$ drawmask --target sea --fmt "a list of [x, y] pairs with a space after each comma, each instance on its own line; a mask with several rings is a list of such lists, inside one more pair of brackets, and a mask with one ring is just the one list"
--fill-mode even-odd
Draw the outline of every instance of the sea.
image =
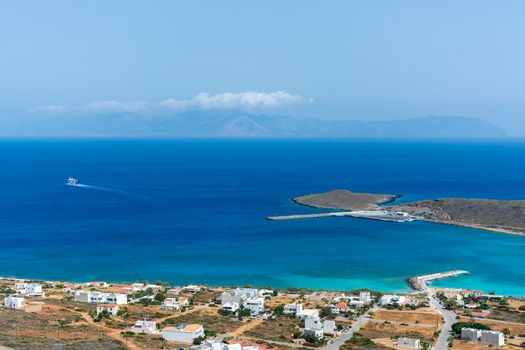
[[[323, 212], [293, 203], [292, 197], [337, 189], [346, 189], [361, 192], [403, 194], [400, 202], [442, 197], [462, 197], [508, 199], [525, 199], [525, 141], [383, 140], [157, 140], [62, 139], [58, 140], [0, 140], [0, 275], [34, 279], [70, 281], [165, 281], [175, 284], [201, 283], [226, 286], [241, 285], [345, 290], [367, 288], [389, 292], [407, 292], [406, 279], [412, 276], [456, 269], [468, 270], [471, 275], [434, 282], [438, 286], [473, 288], [508, 295], [525, 296], [525, 237], [454, 226], [421, 222], [395, 223], [345, 217], [334, 217], [270, 222], [266, 216]], [[64, 185], [69, 176], [77, 178], [83, 187], [73, 187]]]

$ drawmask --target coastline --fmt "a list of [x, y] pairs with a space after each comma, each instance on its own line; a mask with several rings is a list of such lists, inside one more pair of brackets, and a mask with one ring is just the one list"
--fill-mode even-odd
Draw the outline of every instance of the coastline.
[[[407, 203], [403, 203], [398, 205], [386, 206], [381, 206], [385, 204], [392, 203], [405, 195], [399, 194], [385, 194], [381, 200], [371, 200], [365, 204], [365, 210], [377, 210], [380, 208], [387, 211], [395, 211], [406, 212], [417, 217], [417, 220], [435, 223], [471, 228], [505, 234], [520, 236], [525, 236], [525, 228], [522, 229], [518, 228], [498, 227], [498, 225], [491, 226], [480, 223], [472, 223], [461, 221], [448, 220], [451, 215], [444, 212], [435, 211], [435, 209], [422, 207], [414, 207], [410, 206], [419, 202]], [[361, 210], [358, 208], [353, 208], [354, 195], [363, 195], [372, 197], [377, 195], [369, 193], [355, 193], [345, 190], [335, 190], [328, 192], [295, 197], [291, 198], [291, 201], [296, 204], [307, 207], [326, 210], [325, 209], [347, 211]], [[341, 198], [336, 198], [339, 192], [347, 192], [347, 203], [341, 202]], [[323, 197], [321, 201], [315, 198], [319, 198]], [[470, 210], [477, 210], [476, 207]], [[311, 214], [313, 218], [316, 214]], [[357, 205], [363, 205], [363, 202]]]

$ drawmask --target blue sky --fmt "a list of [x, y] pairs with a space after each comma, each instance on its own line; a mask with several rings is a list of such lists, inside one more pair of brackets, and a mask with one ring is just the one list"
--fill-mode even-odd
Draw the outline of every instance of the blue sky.
[[28, 119], [43, 114], [54, 114], [64, 117], [74, 113], [99, 112], [121, 108], [136, 110], [176, 108], [231, 108], [235, 106], [270, 113], [282, 113], [328, 119], [382, 120], [431, 115], [454, 115], [480, 117], [500, 125], [513, 134], [525, 135], [525, 1], [308, 1], [96, 1], [82, 2], [60, 1], [13, 1], [0, 2], [0, 120]]

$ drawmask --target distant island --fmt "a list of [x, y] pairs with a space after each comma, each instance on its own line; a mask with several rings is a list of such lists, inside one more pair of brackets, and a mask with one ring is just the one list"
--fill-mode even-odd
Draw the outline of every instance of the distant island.
[[403, 212], [418, 217], [419, 219], [438, 223], [457, 225], [517, 235], [525, 235], [525, 200], [502, 200], [458, 198], [443, 198], [417, 201], [409, 203], [398, 204], [380, 207], [380, 205], [391, 202], [401, 196], [397, 194], [381, 194], [357, 193], [346, 190], [336, 190], [330, 192], [315, 194], [293, 198], [293, 201], [299, 204], [318, 208], [344, 210], [382, 210], [390, 212]]
[[183, 113], [146, 116], [134, 113], [121, 113], [86, 115], [74, 115], [66, 117], [43, 117], [32, 120], [13, 121], [11, 125], [0, 126], [0, 136], [77, 137], [161, 137], [234, 138], [383, 138], [494, 138], [506, 136], [506, 131], [482, 119], [453, 116], [433, 116], [384, 121], [340, 120], [327, 120], [279, 115], [254, 114], [243, 111], [189, 111]]

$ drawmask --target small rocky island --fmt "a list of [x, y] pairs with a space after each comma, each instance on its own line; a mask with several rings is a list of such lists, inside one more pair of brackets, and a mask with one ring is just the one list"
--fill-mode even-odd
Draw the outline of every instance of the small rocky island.
[[319, 208], [343, 210], [382, 210], [392, 212], [402, 212], [416, 216], [422, 220], [440, 223], [458, 225], [512, 234], [525, 235], [525, 200], [502, 200], [455, 198], [444, 198], [419, 201], [408, 203], [379, 206], [383, 204], [390, 203], [402, 196], [397, 194], [381, 194], [357, 193], [346, 190], [337, 190], [323, 193], [297, 197], [293, 199], [294, 203]]

